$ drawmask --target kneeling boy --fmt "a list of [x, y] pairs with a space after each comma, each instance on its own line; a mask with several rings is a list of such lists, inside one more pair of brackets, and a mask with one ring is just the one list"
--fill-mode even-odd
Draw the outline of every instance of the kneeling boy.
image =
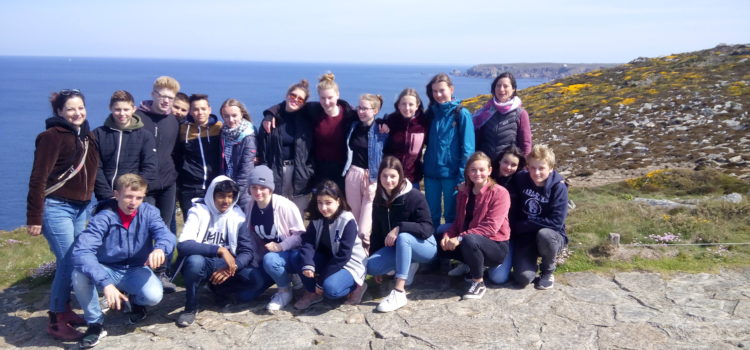
[[96, 345], [106, 333], [102, 327], [104, 317], [99, 303], [97, 289], [102, 290], [110, 307], [119, 311], [126, 301], [131, 304], [130, 322], [134, 323], [146, 318], [146, 306], [153, 306], [160, 302], [163, 295], [162, 284], [152, 270], [162, 265], [165, 261], [167, 252], [171, 252], [175, 245], [175, 237], [164, 223], [157, 208], [143, 201], [147, 190], [147, 182], [141, 177], [135, 174], [124, 174], [116, 180], [114, 194], [115, 198], [100, 202], [86, 229], [77, 238], [72, 252], [74, 267], [72, 278], [74, 290], [79, 303], [83, 309], [88, 328], [80, 344], [82, 348], [90, 348]]
[[239, 301], [248, 301], [263, 293], [273, 282], [262, 268], [255, 268], [249, 265], [253, 257], [250, 238], [247, 229], [245, 213], [237, 206], [239, 186], [228, 177], [221, 175], [212, 180], [203, 199], [195, 201], [189, 210], [183, 231], [179, 238], [178, 251], [180, 256], [185, 257], [182, 268], [186, 291], [186, 302], [184, 311], [178, 317], [176, 324], [182, 328], [191, 325], [195, 320], [198, 309], [198, 292], [200, 285], [207, 281], [220, 300], [235, 295]]
[[[536, 289], [551, 289], [555, 283], [553, 273], [556, 268], [555, 262], [556, 258], [568, 241], [565, 229], [565, 221], [568, 209], [568, 192], [562, 176], [554, 170], [555, 162], [554, 152], [547, 145], [535, 145], [530, 153], [526, 157], [527, 169], [516, 174], [510, 188], [512, 199], [510, 225], [514, 252], [512, 260], [513, 276], [517, 284], [524, 287], [534, 281]], [[537, 266], [537, 258], [541, 256], [541, 264]], [[536, 278], [538, 268], [542, 273]]]

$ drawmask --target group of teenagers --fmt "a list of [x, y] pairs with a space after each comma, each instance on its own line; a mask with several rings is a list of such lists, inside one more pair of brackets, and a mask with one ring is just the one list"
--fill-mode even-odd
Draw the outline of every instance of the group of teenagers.
[[[376, 119], [383, 106], [380, 95], [362, 94], [355, 108], [339, 97], [339, 88], [332, 73], [322, 75], [317, 86], [318, 102], [309, 102], [309, 84], [304, 80], [290, 86], [283, 101], [263, 111], [262, 125], [256, 129], [243, 103], [230, 97], [220, 106], [221, 121], [212, 111], [207, 94], [183, 95], [176, 79], [162, 75], [153, 82], [152, 99], [137, 105], [129, 92], [120, 90], [111, 95], [110, 114], [102, 126], [91, 131], [86, 120], [85, 98], [79, 90], [62, 90], [51, 95], [52, 116], [46, 120], [46, 130], [37, 136], [27, 204], [27, 224], [30, 235], [44, 235], [56, 257], [56, 270], [50, 294], [48, 334], [63, 341], [79, 340], [82, 348], [94, 347], [106, 333], [98, 295], [102, 292], [110, 309], [126, 309], [133, 324], [147, 317], [146, 307], [155, 305], [175, 287], [171, 279], [181, 272], [186, 290], [186, 304], [175, 323], [184, 328], [196, 320], [200, 287], [207, 284], [218, 304], [253, 301], [275, 284], [276, 290], [266, 307], [270, 311], [280, 310], [292, 302], [294, 288], [305, 288], [293, 305], [301, 311], [327, 298], [358, 305], [367, 289], [367, 274], [377, 283], [392, 274], [395, 286], [375, 309], [381, 312], [395, 311], [407, 304], [406, 291], [420, 266], [464, 277], [468, 283], [462, 299], [481, 299], [486, 290], [485, 277], [499, 285], [513, 280], [517, 285], [553, 288], [556, 257], [566, 245], [567, 185], [556, 171], [554, 151], [544, 145], [532, 145], [529, 117], [516, 93], [516, 79], [509, 73], [500, 74], [490, 85], [492, 98], [473, 115], [454, 98], [454, 87], [448, 75], [439, 73], [426, 84], [427, 106], [413, 88], [402, 90], [391, 113]], [[175, 227], [175, 202], [179, 203], [185, 224], [178, 236]], [[82, 318], [69, 306], [72, 289], [84, 313]], [[178, 258], [170, 265], [175, 249]], [[85, 334], [76, 329], [87, 325]]]

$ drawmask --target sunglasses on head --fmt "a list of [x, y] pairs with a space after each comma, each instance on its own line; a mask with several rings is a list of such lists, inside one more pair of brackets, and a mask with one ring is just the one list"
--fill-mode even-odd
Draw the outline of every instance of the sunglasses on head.
[[63, 96], [77, 95], [81, 95], [81, 91], [78, 89], [62, 89], [64, 90], [60, 90], [59, 94]]

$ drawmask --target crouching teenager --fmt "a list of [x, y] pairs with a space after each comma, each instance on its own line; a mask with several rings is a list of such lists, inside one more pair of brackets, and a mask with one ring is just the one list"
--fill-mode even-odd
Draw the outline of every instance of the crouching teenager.
[[465, 183], [460, 186], [456, 200], [456, 220], [441, 239], [439, 253], [441, 257], [460, 260], [469, 267], [469, 274], [472, 282], [462, 299], [481, 299], [487, 289], [483, 278], [484, 266], [497, 266], [502, 263], [508, 251], [508, 241], [511, 233], [508, 218], [508, 213], [510, 206], [510, 198], [507, 190], [494, 182], [490, 175], [492, 170], [490, 158], [482, 152], [475, 152], [469, 159], [465, 168]]
[[[511, 182], [511, 192], [513, 196], [512, 235], [514, 251], [512, 262], [513, 268], [513, 277], [517, 284], [524, 287], [534, 281], [536, 289], [549, 289], [553, 287], [554, 281], [555, 260], [568, 241], [565, 229], [565, 220], [568, 209], [568, 192], [562, 176], [554, 170], [555, 156], [552, 150], [545, 145], [535, 145], [526, 159], [528, 171], [518, 172]], [[537, 258], [541, 256], [541, 264], [537, 265]], [[537, 269], [542, 272], [536, 279]]]
[[162, 265], [165, 261], [167, 252], [171, 252], [175, 244], [175, 237], [164, 223], [157, 208], [143, 201], [147, 190], [147, 182], [141, 177], [134, 174], [124, 174], [116, 180], [114, 194], [115, 198], [100, 202], [87, 228], [77, 237], [73, 251], [74, 271], [72, 277], [75, 294], [83, 310], [88, 327], [80, 344], [82, 348], [90, 348], [96, 345], [107, 332], [102, 328], [104, 317], [99, 303], [97, 289], [102, 290], [111, 309], [120, 310], [128, 301], [131, 311], [129, 318], [132, 325], [146, 317], [146, 306], [153, 306], [160, 302], [163, 296], [162, 283], [151, 270]]
[[271, 285], [270, 279], [263, 270], [249, 264], [252, 257], [251, 239], [247, 231], [244, 212], [236, 205], [239, 199], [239, 185], [228, 177], [221, 175], [212, 180], [203, 199], [195, 201], [188, 214], [178, 246], [179, 255], [185, 257], [182, 268], [186, 291], [186, 302], [184, 312], [179, 315], [176, 324], [181, 327], [189, 326], [194, 322], [198, 311], [198, 292], [201, 285], [206, 282], [210, 282], [209, 287], [216, 295], [217, 301], [222, 302], [234, 298], [240, 301], [249, 301], [261, 294]]
[[307, 211], [310, 222], [305, 233], [302, 237], [303, 243], [295, 264], [301, 274], [301, 278], [306, 291], [302, 298], [295, 303], [295, 308], [303, 310], [323, 300], [324, 296], [330, 299], [338, 299], [348, 296], [346, 304], [359, 304], [367, 286], [364, 282], [366, 253], [359, 236], [357, 225], [340, 188], [334, 181], [326, 180], [317, 186]]

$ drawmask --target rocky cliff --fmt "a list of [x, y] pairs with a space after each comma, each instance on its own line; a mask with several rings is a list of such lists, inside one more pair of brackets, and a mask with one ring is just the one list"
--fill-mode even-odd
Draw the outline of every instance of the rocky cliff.
[[[627, 64], [572, 76], [522, 90], [518, 93], [531, 116], [534, 143], [548, 143], [557, 151], [559, 169], [573, 174], [586, 175], [598, 170], [615, 169], [632, 169], [672, 163], [689, 164], [699, 167], [718, 167], [727, 169], [744, 178], [750, 177], [750, 119], [747, 114], [750, 107], [750, 45], [721, 45], [711, 49], [653, 58], [638, 58]], [[489, 99], [488, 94], [463, 101], [465, 105], [474, 111]]]
[[453, 72], [459, 75], [473, 77], [478, 77], [492, 79], [504, 72], [512, 72], [516, 78], [527, 78], [551, 80], [565, 77], [576, 74], [585, 73], [593, 70], [609, 68], [617, 65], [615, 64], [602, 64], [598, 63], [584, 64], [544, 63], [511, 63], [507, 64], [482, 64], [473, 66], [464, 73], [458, 72]]

